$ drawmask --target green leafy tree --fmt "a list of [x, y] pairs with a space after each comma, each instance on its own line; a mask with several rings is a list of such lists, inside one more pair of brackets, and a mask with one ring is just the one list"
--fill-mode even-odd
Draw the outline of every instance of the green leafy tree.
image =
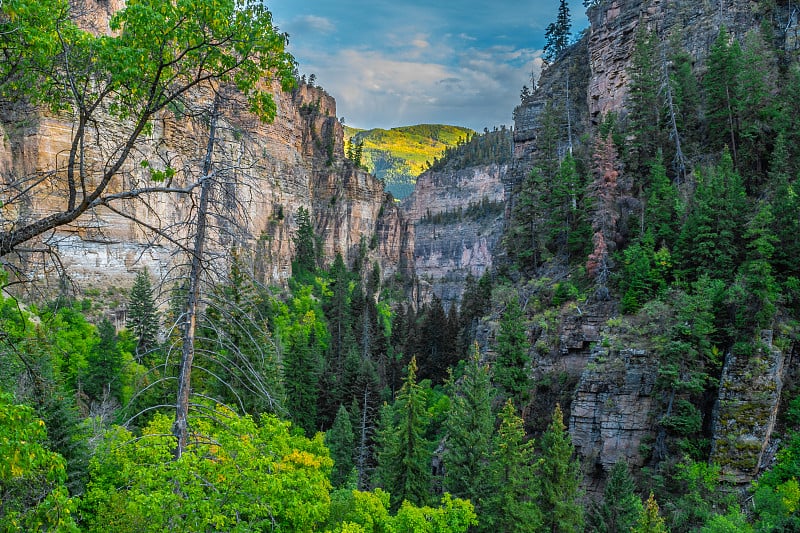
[[677, 238], [679, 227], [679, 205], [678, 192], [676, 188], [668, 177], [663, 162], [663, 158], [660, 153], [650, 166], [649, 192], [645, 209], [644, 218], [646, 227], [652, 234], [655, 246], [659, 248], [663, 246], [668, 249], [672, 249]]
[[499, 388], [503, 396], [510, 399], [521, 409], [529, 399], [530, 381], [527, 371], [529, 345], [523, 312], [516, 297], [511, 299], [502, 315], [495, 349], [496, 357], [493, 369], [494, 381]]
[[353, 460], [355, 439], [349, 413], [344, 406], [340, 406], [331, 429], [326, 432], [325, 441], [335, 465], [331, 474], [331, 482], [334, 487], [340, 487], [351, 479], [355, 465]]
[[642, 511], [642, 502], [635, 492], [635, 486], [627, 464], [620, 459], [612, 468], [604, 491], [602, 501], [593, 505], [588, 516], [588, 524], [593, 532], [602, 533], [629, 533], [636, 523]]
[[178, 528], [184, 531], [230, 531], [279, 530], [303, 532], [317, 531], [328, 515], [330, 506], [330, 471], [332, 464], [320, 433], [313, 440], [291, 433], [289, 424], [265, 414], [257, 425], [249, 416], [240, 416], [220, 406], [206, 406], [205, 415], [190, 419], [193, 434], [205, 437], [192, 440], [178, 460], [173, 459], [174, 439], [171, 435], [171, 419], [158, 414], [137, 439], [124, 428], [114, 427], [99, 446], [91, 463], [92, 480], [82, 501], [82, 514], [87, 531], [116, 531], [120, 532], [163, 531]]
[[[679, 268], [688, 280], [695, 280], [704, 274], [717, 279], [730, 280], [736, 271], [736, 266], [742, 259], [744, 224], [743, 216], [747, 211], [747, 200], [741, 177], [735, 170], [731, 153], [725, 151], [719, 165], [706, 171], [699, 178], [692, 205], [676, 246], [675, 254]], [[719, 215], [726, 212], [726, 216]]]
[[153, 290], [147, 268], [137, 274], [130, 292], [126, 320], [126, 326], [133, 334], [137, 341], [135, 352], [136, 358], [139, 360], [158, 345], [159, 315], [154, 299]]
[[631, 61], [628, 110], [629, 108], [629, 123], [628, 132], [634, 139], [629, 145], [628, 164], [626, 169], [633, 174], [643, 174], [648, 165], [655, 158], [662, 146], [664, 105], [662, 96], [663, 74], [659, 64], [657, 47], [659, 43], [657, 34], [646, 29], [645, 25], [640, 25], [636, 38], [636, 43]]
[[731, 38], [726, 28], [722, 26], [709, 54], [707, 71], [703, 79], [703, 84], [706, 96], [706, 117], [708, 124], [710, 146], [720, 150], [727, 145], [731, 151], [733, 164], [738, 165], [738, 156], [740, 124], [737, 102], [741, 95], [741, 91], [739, 81], [742, 68], [742, 50], [737, 40]]
[[526, 439], [523, 419], [516, 414], [516, 410], [511, 400], [507, 400], [499, 414], [500, 426], [492, 441], [492, 453], [490, 459], [491, 493], [482, 507], [481, 516], [481, 531], [525, 532], [530, 531], [542, 531], [544, 526], [544, 514], [550, 510], [541, 507], [541, 496], [539, 480], [536, 475], [537, 462], [533, 446], [535, 442]]
[[446, 421], [447, 443], [444, 455], [445, 472], [444, 485], [445, 490], [458, 497], [468, 499], [473, 503], [480, 514], [491, 491], [489, 468], [494, 420], [491, 409], [494, 394], [488, 367], [481, 365], [478, 344], [474, 342], [471, 354], [467, 361], [464, 376], [456, 381], [453, 387], [452, 404]]
[[380, 448], [378, 454], [378, 478], [381, 486], [389, 491], [392, 497], [392, 508], [398, 509], [403, 501], [407, 501], [415, 505], [423, 505], [429, 501], [431, 492], [431, 443], [424, 437], [430, 421], [426, 406], [426, 391], [417, 381], [417, 368], [416, 359], [412, 358], [408, 366], [407, 375], [392, 407], [384, 407], [384, 418], [379, 436]]
[[542, 455], [537, 474], [541, 489], [540, 506], [544, 509], [542, 530], [562, 533], [583, 531], [584, 519], [582, 506], [580, 502], [581, 495], [580, 484], [582, 477], [579, 463], [567, 429], [563, 421], [563, 414], [558, 404], [553, 413], [552, 421], [541, 438]]
[[47, 447], [47, 433], [44, 421], [38, 418], [31, 407], [15, 404], [9, 395], [0, 392], [0, 455], [3, 459], [0, 463], [0, 531], [56, 531], [75, 532], [79, 531], [73, 518], [76, 508], [76, 502], [70, 498], [66, 485], [67, 476], [64, 459]]
[[[152, 171], [150, 183], [124, 182], [117, 176], [134, 153], [146, 152], [154, 120], [182, 104], [182, 99], [196, 89], [231, 83], [247, 97], [251, 110], [263, 118], [275, 117], [276, 107], [268, 80], [278, 80], [287, 88], [294, 82], [292, 57], [285, 51], [287, 36], [273, 28], [271, 13], [260, 3], [247, 0], [166, 2], [154, 0], [133, 0], [111, 17], [110, 30], [92, 34], [78, 28], [66, 0], [49, 0], [35, 3], [15, 0], [3, 2], [0, 14], [0, 46], [4, 59], [0, 72], [0, 95], [10, 103], [33, 102], [35, 114], [40, 105], [70, 117], [74, 122], [64, 158], [64, 176], [53, 184], [37, 175], [23, 176], [0, 189], [3, 198], [11, 196], [18, 216], [0, 232], [0, 256], [4, 256], [26, 242], [73, 221], [104, 203], [124, 211], [126, 203], [158, 193], [189, 194], [193, 188], [172, 187], [171, 179], [177, 170], [142, 167]], [[19, 208], [46, 191], [62, 201], [45, 214], [32, 217]], [[61, 153], [44, 173], [61, 170]], [[106, 139], [102, 147], [91, 141], [96, 138]], [[102, 166], [90, 163], [98, 159], [106, 161]], [[25, 189], [25, 194], [11, 193]]]

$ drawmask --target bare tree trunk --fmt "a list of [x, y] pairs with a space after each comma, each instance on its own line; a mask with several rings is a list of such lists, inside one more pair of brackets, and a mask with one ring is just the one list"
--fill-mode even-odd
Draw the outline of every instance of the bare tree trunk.
[[364, 392], [364, 396], [363, 400], [359, 443], [357, 461], [357, 486], [358, 490], [366, 490], [367, 486], [367, 461], [369, 452], [367, 444], [368, 437], [367, 426], [368, 393], [369, 387], [365, 385]]
[[669, 75], [667, 68], [667, 61], [663, 47], [661, 50], [661, 57], [663, 76], [663, 86], [666, 92], [667, 103], [670, 116], [670, 123], [672, 131], [672, 137], [675, 143], [676, 149], [675, 161], [677, 166], [677, 170], [681, 178], [681, 182], [685, 181], [686, 175], [686, 161], [685, 156], [682, 150], [681, 138], [678, 130], [675, 109]]
[[188, 422], [189, 398], [191, 390], [191, 375], [193, 360], [195, 353], [195, 341], [198, 304], [200, 297], [200, 283], [203, 269], [202, 260], [206, 238], [209, 196], [212, 183], [212, 158], [221, 96], [215, 92], [210, 121], [209, 135], [201, 179], [201, 189], [197, 215], [197, 226], [191, 258], [184, 328], [182, 336], [183, 343], [178, 381], [178, 388], [175, 419], [172, 430], [176, 439], [175, 460], [180, 459], [187, 446], [188, 436]]

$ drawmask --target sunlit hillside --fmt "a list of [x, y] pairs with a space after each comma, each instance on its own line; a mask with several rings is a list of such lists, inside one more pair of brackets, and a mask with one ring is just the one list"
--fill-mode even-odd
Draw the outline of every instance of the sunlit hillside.
[[411, 193], [417, 176], [422, 173], [435, 158], [441, 156], [446, 148], [454, 146], [461, 140], [465, 140], [474, 133], [471, 129], [454, 126], [425, 124], [394, 128], [388, 130], [382, 129], [363, 130], [345, 127], [345, 139], [355, 144], [363, 142], [362, 162], [372, 173], [385, 182], [387, 190], [399, 198], [404, 198]]

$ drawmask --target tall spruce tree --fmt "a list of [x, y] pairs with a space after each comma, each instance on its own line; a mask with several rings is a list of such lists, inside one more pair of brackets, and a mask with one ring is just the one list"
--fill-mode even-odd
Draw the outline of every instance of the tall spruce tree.
[[571, 17], [569, 7], [566, 0], [560, 0], [557, 17], [555, 22], [549, 24], [546, 29], [545, 36], [546, 42], [544, 48], [544, 58], [548, 61], [556, 60], [564, 50], [568, 47], [571, 34]]
[[158, 342], [157, 338], [159, 329], [159, 314], [154, 301], [153, 291], [148, 270], [145, 268], [137, 274], [130, 292], [126, 322], [126, 326], [133, 334], [137, 340], [135, 355], [138, 360], [157, 346]]
[[515, 296], [508, 304], [501, 318], [500, 327], [495, 348], [496, 357], [493, 372], [495, 382], [498, 386], [504, 398], [511, 399], [520, 411], [529, 400], [530, 382], [527, 372], [528, 355], [529, 345], [523, 312]]
[[491, 493], [485, 503], [481, 517], [481, 531], [491, 531], [509, 533], [536, 531], [542, 531], [543, 515], [551, 510], [539, 506], [536, 502], [541, 502], [539, 485], [536, 475], [536, 459], [533, 440], [526, 440], [523, 419], [516, 414], [516, 410], [511, 400], [507, 400], [499, 415], [500, 425], [493, 439], [490, 466]]
[[576, 533], [583, 530], [584, 522], [580, 485], [582, 477], [578, 460], [574, 457], [575, 451], [563, 420], [563, 414], [560, 405], [556, 405], [551, 423], [541, 438], [542, 459], [537, 470], [537, 477], [541, 485], [541, 496], [540, 500], [542, 508], [548, 511], [544, 513], [542, 531], [557, 533]]
[[492, 435], [494, 423], [491, 407], [494, 394], [488, 367], [480, 365], [480, 355], [477, 343], [474, 343], [466, 367], [464, 376], [453, 385], [452, 404], [446, 421], [447, 441], [444, 456], [445, 472], [444, 489], [455, 496], [471, 500], [480, 516], [487, 497], [490, 493], [489, 458], [491, 454]]
[[354, 450], [355, 438], [349, 413], [344, 406], [340, 406], [331, 429], [326, 432], [325, 443], [329, 450], [334, 463], [331, 475], [331, 483], [336, 489], [351, 480], [355, 481], [354, 472]]
[[603, 495], [602, 501], [594, 504], [588, 517], [588, 524], [591, 531], [598, 533], [629, 533], [637, 521], [642, 511], [642, 502], [635, 492], [634, 483], [627, 465], [623, 460], [619, 460], [612, 468]]
[[711, 147], [720, 150], [727, 145], [730, 149], [734, 165], [738, 165], [738, 157], [740, 122], [739, 109], [737, 103], [741, 95], [739, 78], [742, 67], [742, 50], [737, 40], [731, 37], [726, 28], [722, 27], [708, 57], [708, 67], [703, 81], [706, 97], [706, 119], [708, 123], [709, 140]]
[[391, 493], [392, 508], [397, 509], [406, 500], [415, 505], [424, 505], [429, 501], [431, 492], [431, 444], [424, 437], [430, 420], [426, 408], [426, 391], [417, 381], [417, 367], [416, 358], [412, 358], [408, 366], [406, 377], [393, 406], [385, 407], [379, 436], [380, 448], [378, 455], [378, 474], [380, 485]]
[[296, 215], [297, 230], [293, 239], [294, 249], [294, 259], [292, 263], [293, 273], [294, 277], [301, 279], [314, 273], [317, 267], [317, 260], [316, 239], [309, 211], [304, 207], [300, 206]]
[[121, 388], [120, 373], [122, 369], [122, 355], [118, 347], [116, 331], [113, 324], [105, 317], [97, 327], [99, 341], [88, 354], [87, 361], [87, 374], [84, 379], [83, 386], [87, 394], [94, 400], [103, 400], [109, 398], [113, 398], [119, 401]]

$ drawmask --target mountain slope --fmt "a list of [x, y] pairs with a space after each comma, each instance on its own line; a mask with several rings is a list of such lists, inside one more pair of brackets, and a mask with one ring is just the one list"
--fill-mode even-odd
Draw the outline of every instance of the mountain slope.
[[371, 172], [385, 183], [386, 190], [398, 198], [406, 198], [412, 191], [416, 179], [427, 167], [431, 163], [444, 152], [446, 148], [456, 146], [460, 141], [464, 141], [474, 134], [473, 130], [456, 126], [427, 124], [394, 128], [388, 130], [382, 129], [361, 130], [345, 127], [345, 139], [355, 144], [363, 142], [362, 162]]

